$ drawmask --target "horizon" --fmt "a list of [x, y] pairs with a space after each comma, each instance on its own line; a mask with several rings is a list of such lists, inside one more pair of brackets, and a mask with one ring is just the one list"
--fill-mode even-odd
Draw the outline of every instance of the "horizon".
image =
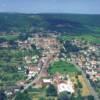
[[55, 14], [53, 13], [68, 14], [100, 14], [100, 10], [99, 3], [100, 5], [100, 0], [90, 1], [92, 0], [83, 0], [85, 1], [81, 0], [74, 1], [72, 0], [50, 0], [52, 1], [46, 0], [36, 0], [38, 1], [34, 0], [35, 1], [31, 0], [27, 1], [27, 0], [22, 1], [18, 0], [11, 0], [10, 2], [7, 0], [0, 0], [0, 13], [17, 13], [32, 14], [40, 14], [47, 13], [45, 14], [50, 13], [51, 15], [51, 13]]
[[84, 13], [61, 13], [63, 12], [59, 13], [54, 12], [56, 13], [49, 12], [49, 13], [48, 12], [38, 13], [30, 13], [18, 12], [0, 12], [0, 14], [19, 14], [32, 15], [40, 15], [45, 14], [43, 15], [50, 14], [51, 16], [53, 14], [64, 15], [62, 14], [67, 15], [100, 15], [100, 14], [94, 14], [90, 13], [92, 14], [88, 13], [90, 14]]

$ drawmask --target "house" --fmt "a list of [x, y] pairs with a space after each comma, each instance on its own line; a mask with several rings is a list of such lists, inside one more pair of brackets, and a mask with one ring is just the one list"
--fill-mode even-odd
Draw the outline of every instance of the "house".
[[52, 83], [52, 80], [50, 79], [45, 78], [43, 79], [42, 80], [44, 85], [47, 85]]
[[5, 91], [5, 93], [7, 96], [8, 97], [14, 94], [13, 93], [12, 91]]
[[24, 86], [25, 85], [25, 81], [23, 80], [19, 81], [15, 84], [18, 86]]
[[39, 62], [38, 61], [39, 56], [36, 55], [32, 57], [32, 61], [35, 63]]
[[26, 41], [15, 41], [17, 42], [19, 47], [22, 49], [27, 48], [25, 49], [30, 48], [31, 48], [31, 44], [27, 41], [29, 40], [24, 40]]
[[32, 66], [34, 67], [29, 67], [28, 70], [29, 70], [28, 77], [29, 79], [33, 77], [35, 77], [35, 75], [39, 73], [40, 69], [39, 67], [35, 66], [36, 67]]
[[45, 69], [42, 73], [41, 71], [41, 77], [45, 78], [48, 77], [48, 73]]
[[100, 73], [97, 73], [96, 76], [97, 79], [100, 80]]
[[94, 61], [89, 62], [92, 64], [90, 65], [96, 65], [97, 63], [97, 62], [93, 60]]
[[15, 93], [20, 91], [20, 87], [18, 86], [10, 86], [12, 87], [8, 86], [5, 91], [5, 93], [7, 96], [8, 97], [13, 96], [11, 95], [15, 95]]
[[32, 57], [26, 56], [24, 57], [26, 58], [24, 58], [27, 64], [28, 64], [32, 63]]
[[32, 57], [33, 61], [34, 60], [39, 58], [39, 56], [37, 55], [33, 56]]
[[4, 43], [0, 43], [0, 47], [3, 47], [8, 48], [9, 46], [8, 42], [2, 42]]

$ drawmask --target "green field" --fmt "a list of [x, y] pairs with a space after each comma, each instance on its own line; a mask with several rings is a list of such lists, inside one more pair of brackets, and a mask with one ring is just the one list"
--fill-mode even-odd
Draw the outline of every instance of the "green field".
[[85, 34], [83, 35], [74, 35], [76, 36], [69, 35], [65, 35], [60, 37], [61, 40], [63, 41], [75, 39], [84, 40], [88, 42], [96, 43], [100, 43], [100, 35], [96, 36], [98, 35], [86, 34], [88, 35]]
[[17, 34], [15, 35], [4, 35], [0, 36], [0, 39], [4, 39], [8, 41], [13, 40], [19, 39], [18, 38], [19, 35]]
[[74, 65], [66, 62], [64, 61], [59, 61], [55, 62], [50, 66], [48, 70], [50, 74], [55, 74], [57, 72], [64, 74], [65, 74], [69, 73], [67, 74], [77, 73], [78, 71]]

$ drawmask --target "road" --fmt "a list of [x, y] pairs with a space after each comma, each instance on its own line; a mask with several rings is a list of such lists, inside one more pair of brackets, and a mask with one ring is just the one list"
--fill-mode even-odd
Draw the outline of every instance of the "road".
[[73, 62], [70, 63], [74, 64], [77, 69], [82, 72], [82, 76], [83, 76], [90, 90], [90, 93], [94, 96], [95, 100], [100, 100], [99, 97], [98, 97], [96, 92], [91, 85], [89, 80], [87, 79], [86, 75], [82, 69]]
[[[38, 62], [38, 67], [42, 69], [40, 71], [34, 80], [31, 80], [33, 81], [28, 84], [27, 83], [25, 87], [24, 85], [24, 89], [20, 91], [23, 92], [29, 88], [31, 86], [39, 81], [40, 78], [41, 80], [41, 76], [43, 75], [41, 75], [45, 70], [45, 69], [49, 67], [49, 64], [51, 60], [48, 59], [47, 61], [46, 59], [43, 65], [40, 64], [42, 59], [41, 57], [40, 62], [39, 64]], [[53, 59], [52, 58], [52, 60], [53, 60]], [[49, 61], [49, 62], [48, 63], [48, 61]]]
[[[23, 92], [29, 88], [31, 86], [36, 83], [37, 83], [38, 80], [39, 82], [39, 78], [40, 80], [43, 73], [47, 68], [48, 70], [49, 65], [51, 62], [52, 60], [53, 62], [53, 58], [52, 58], [54, 54], [55, 55], [60, 49], [59, 48], [59, 42], [57, 40], [58, 48], [54, 47], [49, 48], [48, 47], [50, 47], [51, 44], [48, 45], [47, 50], [48, 48], [49, 50], [47, 51], [51, 52], [46, 55], [46, 57], [48, 58], [44, 59], [43, 58], [42, 56], [39, 61], [38, 66], [41, 70], [40, 71], [34, 80], [33, 80], [29, 83], [25, 85], [23, 90], [20, 91]], [[56, 48], [55, 53], [54, 51], [51, 55], [51, 53], [53, 50], [54, 49]], [[44, 62], [42, 66], [41, 63], [42, 60], [44, 60], [43, 62]], [[45, 51], [44, 51], [41, 53], [45, 54]], [[49, 58], [51, 57], [52, 59]]]
[[40, 72], [34, 80], [25, 86], [24, 85], [24, 89], [20, 91], [23, 92], [29, 88], [31, 86], [37, 82], [41, 77], [41, 73], [43, 72], [44, 68], [42, 68]]

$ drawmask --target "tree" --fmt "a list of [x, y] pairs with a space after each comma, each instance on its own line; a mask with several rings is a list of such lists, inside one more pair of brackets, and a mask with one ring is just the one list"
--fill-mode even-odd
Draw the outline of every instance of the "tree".
[[90, 95], [88, 96], [88, 100], [94, 100], [94, 96]]
[[20, 33], [19, 35], [19, 39], [23, 41], [27, 39], [29, 36], [29, 34], [27, 33]]
[[10, 48], [15, 49], [18, 47], [18, 43], [16, 42], [14, 41], [16, 40], [9, 40], [8, 42], [12, 47]]
[[82, 97], [80, 88], [79, 87], [77, 91], [78, 95], [76, 98], [76, 100], [83, 100], [83, 97]]
[[33, 44], [31, 45], [32, 49], [36, 50], [36, 45]]
[[46, 100], [45, 97], [40, 97], [39, 100]]
[[3, 90], [0, 90], [0, 100], [7, 100], [6, 94], [5, 94]]
[[71, 98], [71, 94], [69, 94], [69, 93], [65, 91], [66, 92], [61, 92], [59, 95], [58, 100], [70, 100]]
[[71, 52], [78, 52], [81, 48], [76, 46], [76, 45], [71, 44], [71, 42], [70, 41], [66, 41], [64, 44], [64, 47], [68, 53]]
[[8, 41], [4, 38], [0, 38], [0, 43], [1, 43]]
[[32, 100], [27, 92], [26, 91], [23, 93], [19, 93], [21, 92], [17, 93], [17, 94], [15, 98], [15, 100]]
[[50, 84], [47, 89], [46, 91], [46, 95], [49, 96], [57, 96], [57, 91], [54, 85]]
[[77, 79], [78, 87], [81, 88], [83, 87], [80, 81], [78, 80]]
[[28, 76], [29, 72], [29, 69], [26, 69], [26, 73]]

